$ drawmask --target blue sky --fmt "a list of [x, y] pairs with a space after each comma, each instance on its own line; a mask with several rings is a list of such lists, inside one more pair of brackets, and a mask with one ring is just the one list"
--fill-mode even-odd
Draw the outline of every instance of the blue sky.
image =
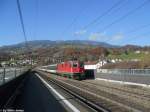
[[[122, 20], [105, 29], [105, 27], [137, 7], [142, 4], [146, 0], [122, 0], [121, 4], [120, 4], [106, 15], [94, 24], [90, 25], [86, 28], [83, 27], [87, 25], [96, 18], [101, 15], [109, 9], [114, 4], [120, 0], [20, 0], [21, 7], [26, 31], [28, 40], [74, 40], [78, 39], [83, 40], [92, 40], [106, 42], [111, 44], [122, 45], [128, 44], [145, 45], [150, 45], [150, 25], [144, 28], [138, 30], [139, 27], [150, 24], [150, 1], [140, 9], [136, 11]], [[5, 45], [15, 44], [24, 41], [23, 35], [20, 23], [16, 0], [0, 0], [0, 46]]]

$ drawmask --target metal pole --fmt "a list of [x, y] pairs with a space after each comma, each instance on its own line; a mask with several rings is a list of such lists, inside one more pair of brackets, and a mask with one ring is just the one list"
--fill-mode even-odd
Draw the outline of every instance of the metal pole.
[[17, 72], [15, 67], [15, 77], [16, 79]]
[[20, 70], [20, 74], [18, 75], [21, 75], [21, 67]]
[[3, 72], [3, 83], [4, 85], [5, 81], [6, 69], [4, 67]]

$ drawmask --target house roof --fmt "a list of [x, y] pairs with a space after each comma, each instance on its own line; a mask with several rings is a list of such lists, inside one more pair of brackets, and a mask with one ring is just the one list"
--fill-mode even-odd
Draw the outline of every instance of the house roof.
[[97, 61], [87, 61], [89, 62], [84, 62], [84, 65], [94, 65], [98, 63]]

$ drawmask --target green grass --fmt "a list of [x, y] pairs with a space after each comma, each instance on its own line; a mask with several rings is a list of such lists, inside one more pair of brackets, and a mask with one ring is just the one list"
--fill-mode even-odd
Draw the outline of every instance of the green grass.
[[111, 54], [107, 57], [110, 59], [116, 59], [116, 58], [124, 60], [138, 59], [142, 60], [140, 59], [142, 59], [146, 56], [150, 56], [150, 54], [140, 53], [138, 54], [133, 52], [129, 52], [128, 54], [123, 53], [119, 55], [113, 55]]

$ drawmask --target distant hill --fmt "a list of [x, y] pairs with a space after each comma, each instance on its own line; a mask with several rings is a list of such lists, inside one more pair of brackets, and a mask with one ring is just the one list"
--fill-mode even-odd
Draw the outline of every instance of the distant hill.
[[[89, 45], [98, 46], [110, 48], [113, 47], [119, 47], [114, 45], [113, 45], [105, 43], [105, 42], [90, 41], [88, 40], [68, 40], [64, 41], [62, 40], [58, 41], [44, 40], [33, 40], [35, 41], [30, 41], [28, 42], [29, 46], [44, 47], [54, 46], [59, 45], [69, 45], [67, 44], [72, 45]], [[21, 43], [17, 44], [17, 46], [21, 46], [25, 44], [24, 43]]]
[[[59, 41], [43, 40], [36, 40], [32, 41], [28, 41], [28, 45], [31, 50], [35, 50], [41, 48], [46, 48], [50, 47], [63, 46], [67, 45], [82, 46], [89, 46], [87, 45], [94, 46], [98, 46], [108, 48], [114, 48], [119, 47], [119, 46], [108, 44], [104, 42], [91, 41], [87, 40], [73, 40]], [[0, 47], [0, 52], [9, 52], [20, 51], [24, 51], [26, 49], [25, 44], [24, 42], [21, 43], [13, 45], [6, 46]]]
[[127, 45], [120, 47], [123, 49], [130, 50], [134, 50], [132, 51], [137, 50], [138, 50], [142, 48], [141, 46], [133, 45]]
[[[25, 43], [21, 43], [13, 45], [0, 47], [0, 59], [2, 60], [9, 61], [13, 58], [17, 60], [29, 58], [27, 57], [32, 56], [32, 59], [43, 65], [51, 63], [57, 63], [57, 61], [63, 61], [68, 60], [75, 59], [75, 58], [82, 61], [96, 61], [104, 57], [110, 59], [120, 59], [125, 60], [138, 59], [140, 60], [145, 59], [145, 56], [149, 57], [149, 55], [145, 55], [150, 53], [150, 46], [140, 47], [142, 46], [131, 45], [119, 46], [108, 44], [103, 42], [99, 42], [86, 40], [71, 40], [61, 41], [41, 40], [37, 40], [33, 41], [29, 41], [28, 43], [28, 46], [30, 51], [26, 52], [26, 48]], [[141, 51], [141, 53], [140, 54], [136, 54], [135, 51]], [[143, 62], [149, 66], [149, 61], [148, 61]], [[127, 66], [129, 65], [127, 64], [126, 64]], [[143, 63], [142, 67], [144, 65]]]

